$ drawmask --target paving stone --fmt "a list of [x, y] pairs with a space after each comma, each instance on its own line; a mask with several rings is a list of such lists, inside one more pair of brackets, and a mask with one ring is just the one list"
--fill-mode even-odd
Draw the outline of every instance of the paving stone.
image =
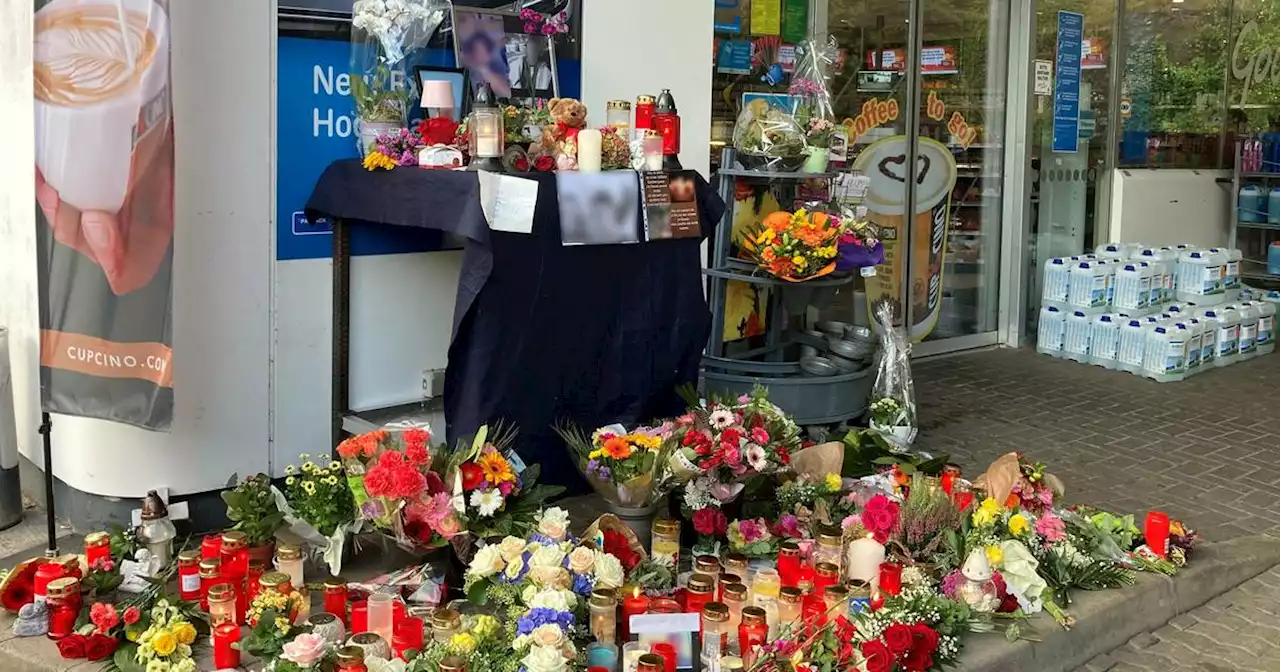
[[1184, 630], [1191, 627], [1198, 622], [1198, 618], [1194, 614], [1188, 613], [1189, 614], [1184, 614], [1173, 619], [1168, 624], [1180, 630]]

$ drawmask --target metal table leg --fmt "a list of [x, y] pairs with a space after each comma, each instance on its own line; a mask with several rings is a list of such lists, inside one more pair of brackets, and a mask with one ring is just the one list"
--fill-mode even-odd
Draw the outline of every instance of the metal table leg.
[[333, 287], [332, 310], [332, 390], [331, 407], [332, 415], [331, 440], [334, 447], [344, 439], [343, 418], [349, 411], [349, 386], [348, 381], [349, 357], [350, 259], [350, 229], [341, 218], [335, 218], [333, 222]]

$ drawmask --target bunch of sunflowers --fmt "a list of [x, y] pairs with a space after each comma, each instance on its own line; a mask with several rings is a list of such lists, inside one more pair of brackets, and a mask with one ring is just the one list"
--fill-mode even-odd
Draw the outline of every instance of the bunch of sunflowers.
[[838, 242], [846, 227], [840, 218], [827, 213], [800, 209], [794, 213], [776, 212], [767, 216], [748, 231], [744, 246], [745, 251], [762, 269], [783, 280], [797, 282], [830, 274], [835, 268]]

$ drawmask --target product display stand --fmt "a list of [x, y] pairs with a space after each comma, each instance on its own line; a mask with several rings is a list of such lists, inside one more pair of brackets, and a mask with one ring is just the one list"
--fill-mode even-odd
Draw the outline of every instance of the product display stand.
[[[819, 306], [839, 288], [854, 283], [856, 274], [832, 275], [797, 283], [781, 280], [759, 269], [753, 262], [732, 258], [733, 207], [728, 207], [714, 238], [709, 267], [702, 271], [709, 278], [709, 306], [712, 314], [711, 333], [703, 363], [703, 378], [707, 394], [734, 396], [748, 393], [757, 385], [768, 388], [771, 399], [803, 425], [836, 423], [863, 415], [873, 378], [871, 367], [832, 370], [830, 375], [816, 375], [803, 369], [800, 361], [803, 353], [824, 353], [832, 346], [828, 339], [806, 330], [793, 328], [789, 316], [803, 315], [809, 305]], [[763, 346], [728, 353], [724, 339], [727, 285], [730, 280], [767, 286], [766, 329]], [[719, 196], [728, 204], [734, 203], [736, 180], [748, 180], [767, 183], [833, 178], [833, 174], [747, 170], [740, 168], [733, 149], [724, 149], [718, 175]]]
[[[1280, 284], [1280, 274], [1273, 273], [1268, 262], [1269, 246], [1280, 238], [1280, 213], [1271, 213], [1271, 189], [1280, 188], [1280, 165], [1262, 158], [1260, 170], [1244, 170], [1243, 150], [1245, 141], [1237, 140], [1235, 144], [1233, 171], [1231, 179], [1230, 216], [1231, 227], [1228, 248], [1240, 249], [1244, 256], [1240, 271], [1243, 280], [1251, 280], [1272, 288]], [[1245, 221], [1241, 219], [1241, 211], [1247, 207], [1241, 191], [1248, 186], [1261, 190], [1254, 204], [1260, 202], [1263, 207], [1259, 208], [1250, 207], [1251, 218], [1262, 221]]]

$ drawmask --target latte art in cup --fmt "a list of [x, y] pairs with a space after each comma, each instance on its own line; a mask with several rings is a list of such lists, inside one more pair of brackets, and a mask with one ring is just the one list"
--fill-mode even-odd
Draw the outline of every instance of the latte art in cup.
[[38, 100], [50, 104], [74, 107], [99, 103], [120, 95], [137, 84], [156, 56], [157, 41], [148, 28], [148, 14], [109, 5], [83, 5], [51, 12], [41, 12], [36, 16], [33, 48], [35, 95]]

